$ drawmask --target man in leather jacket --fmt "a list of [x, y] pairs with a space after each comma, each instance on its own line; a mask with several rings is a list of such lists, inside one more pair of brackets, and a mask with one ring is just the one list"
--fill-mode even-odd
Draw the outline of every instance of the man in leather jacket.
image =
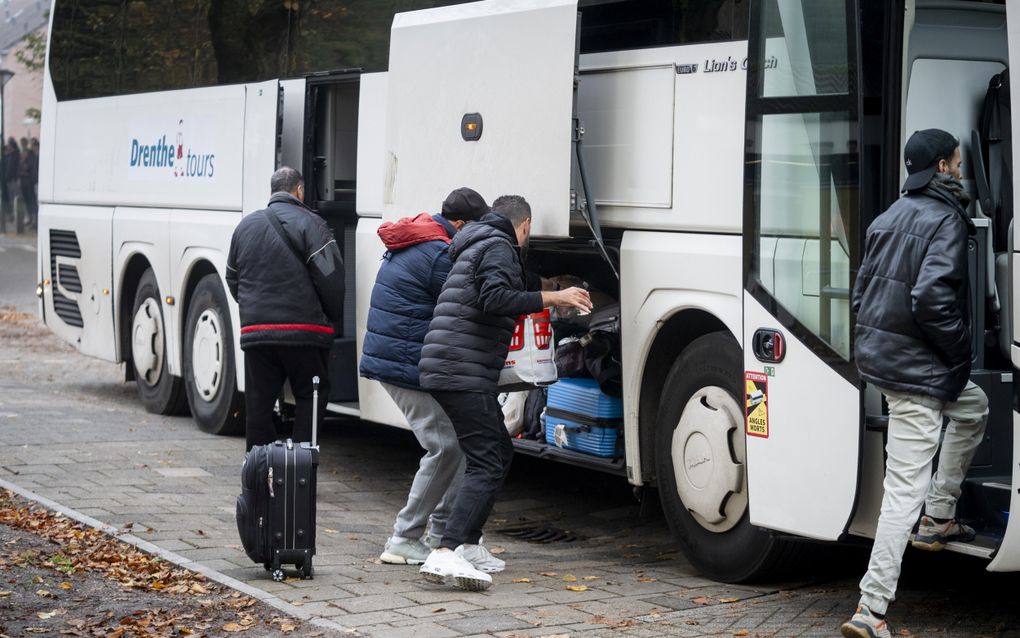
[[293, 438], [297, 441], [310, 441], [311, 435], [312, 378], [320, 377], [319, 416], [321, 421], [329, 395], [328, 358], [334, 338], [334, 325], [343, 318], [344, 268], [339, 248], [327, 223], [304, 204], [304, 185], [300, 172], [285, 166], [274, 173], [270, 181], [272, 194], [267, 208], [245, 216], [235, 229], [228, 254], [226, 278], [229, 290], [239, 305], [241, 327], [240, 344], [245, 354], [246, 449], [270, 443], [279, 438], [272, 417], [272, 410], [285, 381], [289, 379], [296, 403]]
[[[853, 293], [853, 309], [857, 316], [855, 355], [861, 378], [883, 391], [889, 407], [887, 455], [883, 500], [868, 571], [861, 582], [862, 597], [855, 616], [841, 627], [843, 636], [865, 638], [891, 636], [884, 618], [890, 601], [894, 598], [902, 557], [910, 533], [924, 505], [913, 546], [936, 552], [952, 540], [973, 541], [975, 531], [955, 519], [956, 505], [967, 470], [983, 435], [988, 412], [987, 395], [969, 379], [972, 357], [971, 330], [969, 309], [967, 243], [973, 224], [965, 211], [970, 199], [961, 186], [960, 143], [946, 131], [929, 129], [913, 133], [904, 151], [908, 177], [902, 188], [906, 194], [875, 220], [868, 229], [866, 250]], [[938, 450], [944, 415], [950, 419], [935, 476], [931, 475], [932, 461]]]

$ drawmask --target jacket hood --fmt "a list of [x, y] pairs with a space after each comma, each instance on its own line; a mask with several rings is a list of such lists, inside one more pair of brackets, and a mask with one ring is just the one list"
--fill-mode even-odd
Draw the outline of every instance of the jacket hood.
[[477, 222], [467, 225], [459, 232], [454, 240], [450, 251], [452, 260], [456, 260], [459, 254], [472, 245], [484, 240], [496, 237], [502, 237], [506, 239], [517, 249], [518, 245], [515, 229], [508, 219], [497, 213], [490, 213]]
[[377, 232], [388, 250], [393, 251], [398, 250], [426, 242], [439, 240], [449, 244], [456, 231], [449, 223], [439, 215], [431, 216], [425, 212], [413, 217], [403, 218], [396, 222], [387, 222], [381, 225]]

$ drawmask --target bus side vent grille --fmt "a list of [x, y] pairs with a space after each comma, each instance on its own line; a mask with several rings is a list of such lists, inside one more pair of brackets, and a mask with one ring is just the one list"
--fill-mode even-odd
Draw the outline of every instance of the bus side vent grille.
[[[50, 246], [51, 272], [66, 290], [79, 294], [83, 289], [77, 267], [65, 264], [57, 265], [57, 257], [76, 259], [81, 258], [81, 249], [75, 233], [71, 231], [50, 229]], [[51, 287], [54, 309], [57, 315], [67, 324], [74, 327], [83, 327], [83, 320], [77, 301], [64, 296], [55, 283]]]

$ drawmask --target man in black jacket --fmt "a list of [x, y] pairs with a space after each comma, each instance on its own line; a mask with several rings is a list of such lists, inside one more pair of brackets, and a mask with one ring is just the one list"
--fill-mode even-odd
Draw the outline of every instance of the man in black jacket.
[[457, 233], [449, 251], [454, 263], [442, 290], [423, 346], [419, 365], [421, 387], [430, 392], [450, 418], [466, 460], [466, 471], [438, 548], [430, 554], [419, 572], [428, 580], [441, 583], [451, 580], [463, 589], [484, 590], [492, 585], [492, 578], [478, 565], [486, 565], [486, 571], [498, 571], [503, 565], [479, 544], [483, 527], [494, 504], [496, 494], [508, 472], [514, 450], [497, 399], [499, 374], [503, 367], [517, 316], [538, 312], [547, 306], [572, 307], [589, 312], [592, 306], [587, 290], [579, 288], [542, 292], [539, 277], [525, 273], [520, 252], [527, 245], [531, 227], [531, 208], [521, 196], [504, 196], [494, 201], [492, 213]]
[[300, 172], [284, 166], [271, 177], [272, 194], [267, 208], [245, 216], [234, 231], [228, 256], [226, 280], [231, 293], [239, 305], [241, 324], [240, 344], [245, 354], [246, 449], [279, 439], [272, 417], [272, 410], [285, 380], [289, 379], [296, 402], [294, 440], [308, 441], [311, 437], [312, 378], [320, 377], [319, 411], [320, 419], [329, 395], [328, 356], [334, 337], [333, 324], [342, 320], [345, 285], [343, 261], [336, 242], [327, 224], [303, 203], [304, 185]]
[[[868, 231], [866, 251], [855, 285], [852, 308], [857, 315], [855, 354], [861, 377], [882, 391], [889, 405], [887, 456], [883, 500], [868, 571], [861, 583], [862, 598], [856, 614], [841, 627], [844, 636], [862, 638], [891, 636], [884, 618], [890, 601], [894, 598], [903, 552], [912, 528], [925, 505], [913, 546], [938, 552], [951, 540], [970, 541], [975, 531], [955, 520], [956, 504], [967, 469], [983, 434], [988, 411], [986, 394], [969, 379], [972, 356], [968, 285], [967, 243], [973, 224], [965, 211], [970, 199], [961, 186], [959, 141], [945, 131], [930, 129], [913, 133], [905, 148], [905, 163], [909, 175], [902, 189], [907, 193], [874, 221]], [[938, 449], [944, 415], [949, 418], [936, 475], [931, 475], [932, 461]]]

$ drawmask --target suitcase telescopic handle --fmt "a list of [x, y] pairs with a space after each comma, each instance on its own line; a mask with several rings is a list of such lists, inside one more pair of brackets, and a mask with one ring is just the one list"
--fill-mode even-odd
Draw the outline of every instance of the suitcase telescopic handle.
[[317, 448], [318, 410], [318, 398], [320, 378], [314, 375], [312, 380], [313, 386], [312, 424], [311, 443], [312, 448]]

